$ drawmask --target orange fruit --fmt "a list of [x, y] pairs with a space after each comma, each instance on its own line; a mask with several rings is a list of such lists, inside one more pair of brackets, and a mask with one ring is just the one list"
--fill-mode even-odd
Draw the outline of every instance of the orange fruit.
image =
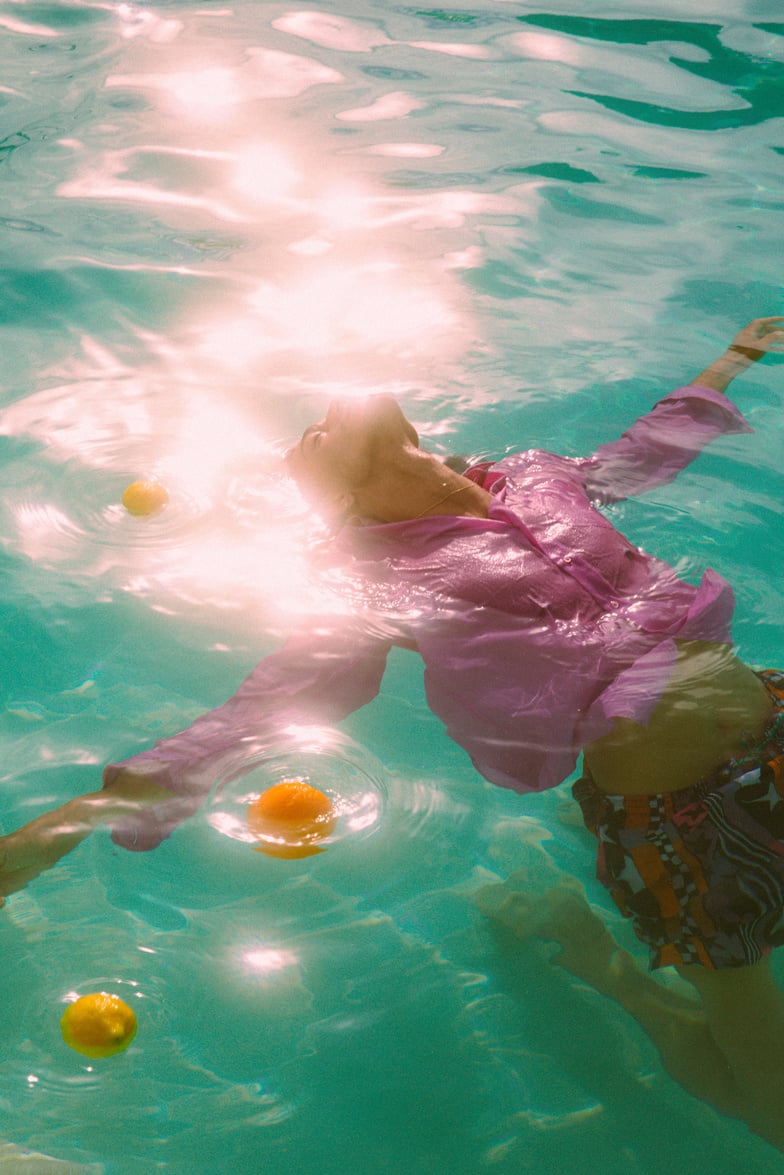
[[125, 1002], [115, 995], [101, 992], [86, 995], [69, 1004], [61, 1018], [61, 1030], [65, 1042], [76, 1051], [90, 1058], [101, 1058], [113, 1055], [126, 1049], [136, 1035], [137, 1025], [135, 1014]]
[[122, 502], [127, 511], [134, 516], [147, 516], [158, 512], [169, 502], [169, 494], [165, 487], [158, 482], [147, 480], [140, 480], [132, 483], [124, 490], [122, 497]]
[[331, 801], [324, 793], [301, 780], [296, 779], [284, 781], [269, 788], [249, 804], [245, 818], [250, 830], [260, 842], [252, 847], [257, 851], [283, 858], [300, 858], [323, 851], [318, 842], [333, 831], [337, 820]]

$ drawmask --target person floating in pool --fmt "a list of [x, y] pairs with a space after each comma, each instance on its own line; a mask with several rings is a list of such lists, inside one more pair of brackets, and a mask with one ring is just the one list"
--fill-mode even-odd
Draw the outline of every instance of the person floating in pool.
[[259, 664], [228, 702], [153, 748], [105, 769], [103, 790], [77, 798], [0, 840], [0, 893], [13, 893], [103, 823], [128, 850], [151, 850], [197, 807], [239, 747], [274, 737], [290, 723], [339, 721], [376, 696], [391, 645], [417, 651], [424, 661], [428, 703], [486, 780], [522, 793], [549, 789], [569, 777], [582, 753], [582, 775], [572, 789], [598, 845], [598, 875], [650, 951], [651, 969], [673, 965], [696, 989], [699, 999], [681, 998], [642, 972], [593, 914], [578, 886], [529, 899], [515, 877], [477, 893], [479, 908], [521, 937], [535, 932], [562, 942], [561, 963], [627, 1008], [650, 1033], [670, 1071], [689, 1088], [784, 1150], [784, 997], [771, 976], [770, 951], [784, 940], [784, 673], [750, 670], [734, 656], [730, 627], [735, 603], [729, 583], [709, 569], [696, 587], [625, 539], [597, 508], [670, 482], [714, 437], [752, 431], [724, 393], [733, 378], [768, 352], [784, 352], [784, 316], [753, 321], [693, 383], [668, 394], [617, 439], [579, 460], [531, 450], [457, 471], [426, 451], [395, 400], [385, 396], [331, 404], [324, 419], [308, 428], [287, 459], [290, 472], [315, 509], [335, 525], [334, 550], [352, 606], [350, 617], [318, 616]]

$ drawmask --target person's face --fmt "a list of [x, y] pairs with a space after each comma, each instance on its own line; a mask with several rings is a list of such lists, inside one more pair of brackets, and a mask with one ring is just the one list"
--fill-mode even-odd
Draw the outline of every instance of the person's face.
[[396, 453], [409, 445], [418, 446], [418, 435], [393, 397], [378, 395], [360, 399], [332, 401], [324, 418], [306, 429], [299, 442], [287, 455], [288, 468], [304, 493], [320, 508], [333, 512], [346, 509], [356, 493], [364, 487]]

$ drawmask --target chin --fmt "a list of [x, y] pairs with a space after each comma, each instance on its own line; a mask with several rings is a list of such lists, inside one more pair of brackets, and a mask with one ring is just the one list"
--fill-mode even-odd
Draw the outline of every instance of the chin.
[[374, 417], [379, 423], [389, 426], [401, 426], [406, 437], [415, 447], [419, 447], [419, 437], [417, 431], [404, 414], [396, 398], [386, 393], [382, 393], [371, 397], [371, 411]]

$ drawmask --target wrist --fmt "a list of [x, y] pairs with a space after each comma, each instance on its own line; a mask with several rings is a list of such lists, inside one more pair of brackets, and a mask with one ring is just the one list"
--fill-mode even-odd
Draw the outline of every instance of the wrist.
[[101, 823], [101, 814], [96, 794], [76, 796], [58, 809], [51, 811], [40, 818], [40, 834], [54, 842], [71, 839], [80, 840]]
[[756, 362], [743, 353], [728, 348], [717, 360], [714, 365], [717, 369], [731, 379], [737, 375], [749, 369]]
[[736, 377], [744, 372], [752, 365], [753, 361], [744, 355], [729, 348], [704, 371], [690, 382], [695, 384], [709, 387], [721, 393], [725, 392], [727, 387]]
[[733, 343], [728, 348], [728, 353], [741, 356], [745, 358], [751, 363], [759, 361], [766, 353], [764, 350]]

